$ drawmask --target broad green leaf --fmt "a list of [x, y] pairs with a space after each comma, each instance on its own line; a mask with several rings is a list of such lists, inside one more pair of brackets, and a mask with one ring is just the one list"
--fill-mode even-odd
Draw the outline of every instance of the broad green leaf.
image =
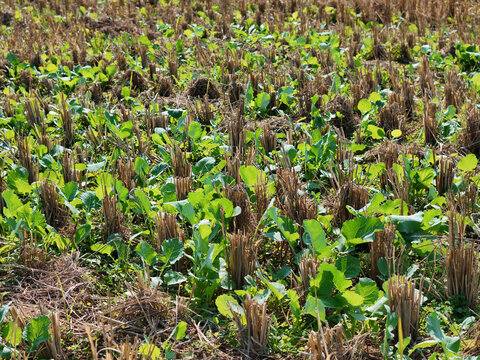
[[478, 74], [474, 76], [471, 80], [472, 80], [472, 83], [474, 87], [477, 91], [480, 90], [480, 73], [478, 73]]
[[183, 321], [182, 321], [178, 323], [176, 327], [176, 334], [175, 336], [176, 340], [181, 340], [185, 338], [187, 327], [187, 323]]
[[96, 243], [96, 244], [91, 245], [91, 250], [100, 254], [109, 255], [115, 250], [114, 246], [113, 246], [109, 244], [100, 243]]
[[162, 254], [159, 259], [165, 264], [169, 263], [173, 264], [177, 261], [183, 256], [184, 250], [184, 246], [182, 242], [177, 238], [174, 238], [166, 240], [162, 243]]
[[473, 154], [469, 154], [464, 157], [458, 162], [457, 167], [460, 170], [467, 172], [472, 171], [477, 167], [478, 163], [477, 157]]
[[321, 321], [325, 321], [325, 307], [323, 303], [320, 299], [316, 298], [310, 294], [307, 297], [303, 311], [304, 314], [308, 314], [316, 318], [318, 317]]
[[264, 92], [258, 94], [255, 100], [255, 105], [257, 109], [261, 111], [265, 111], [270, 102], [270, 95]]
[[13, 322], [4, 323], [2, 327], [2, 338], [14, 347], [18, 346], [20, 343], [22, 339], [22, 331], [21, 329], [16, 323], [12, 321]]
[[243, 181], [247, 186], [252, 187], [257, 185], [260, 179], [264, 182], [262, 183], [267, 183], [268, 180], [266, 174], [261, 170], [260, 170], [253, 166], [244, 166], [242, 165], [239, 170], [239, 173]]
[[278, 270], [275, 274], [274, 276], [274, 280], [282, 280], [286, 278], [292, 272], [292, 268], [289, 266], [284, 266]]
[[365, 242], [374, 242], [375, 232], [382, 229], [383, 229], [383, 224], [378, 218], [374, 217], [357, 217], [353, 219], [346, 221], [343, 225], [341, 231], [342, 234], [348, 243], [353, 245], [358, 244]]
[[445, 335], [442, 329], [441, 330], [441, 325], [440, 320], [436, 313], [432, 313], [428, 315], [426, 320], [427, 324], [427, 333], [435, 339], [440, 341], [444, 341]]
[[11, 65], [17, 65], [19, 63], [19, 59], [18, 58], [14, 53], [10, 52], [8, 52], [6, 59]]
[[157, 261], [157, 253], [147, 242], [143, 241], [142, 242], [138, 244], [135, 250], [138, 255], [142, 257], [145, 262], [149, 265], [154, 265]]
[[73, 201], [78, 191], [78, 186], [76, 182], [70, 182], [66, 184], [65, 184], [62, 190], [63, 193], [69, 202]]
[[135, 161], [134, 169], [136, 174], [140, 176], [144, 176], [148, 175], [149, 171], [149, 166], [146, 160], [141, 157], [137, 157]]
[[371, 110], [372, 106], [371, 101], [367, 99], [361, 99], [358, 104], [357, 107], [359, 111], [363, 114], [364, 114]]
[[130, 97], [131, 94], [130, 89], [129, 87], [124, 86], [121, 91], [121, 96], [124, 98]]
[[359, 281], [355, 287], [355, 292], [362, 296], [364, 300], [364, 304], [368, 306], [373, 304], [377, 301], [379, 293], [376, 283], [372, 279], [366, 278], [360, 278]]
[[219, 313], [228, 318], [232, 319], [233, 317], [232, 310], [239, 313], [240, 314], [244, 314], [243, 309], [238, 303], [233, 296], [225, 294], [218, 296], [215, 301], [215, 303], [219, 312]]
[[147, 36], [143, 35], [139, 37], [137, 38], [139, 39], [137, 39], [139, 43], [148, 47], [152, 46], [151, 42], [148, 38]]
[[287, 293], [285, 286], [285, 285], [282, 284], [277, 282], [269, 282], [266, 278], [264, 282], [268, 288], [275, 296], [278, 300], [281, 300]]
[[13, 190], [5, 190], [7, 191], [3, 191], [2, 196], [5, 201], [7, 207], [11, 214], [15, 216], [17, 209], [19, 209], [23, 205], [19, 198], [18, 197], [14, 192]]
[[381, 128], [371, 124], [369, 125], [368, 125], [366, 130], [369, 135], [375, 140], [380, 140], [384, 138], [385, 136], [385, 131]]
[[148, 198], [145, 193], [141, 190], [139, 189], [135, 189], [134, 194], [134, 196], [137, 201], [141, 207], [142, 208], [142, 212], [148, 216], [151, 212], [151, 204]]
[[326, 241], [326, 236], [322, 226], [318, 221], [314, 220], [306, 220], [302, 223], [305, 230], [304, 238], [310, 240], [314, 250], [316, 254], [320, 257], [329, 257], [331, 250]]
[[27, 324], [23, 332], [23, 339], [30, 343], [33, 348], [37, 348], [40, 344], [50, 339], [51, 334], [49, 327], [51, 323], [49, 317], [45, 315], [40, 316], [32, 319], [29, 324]]
[[91, 226], [90, 224], [84, 224], [79, 227], [78, 228], [75, 233], [75, 244], [78, 245], [87, 237], [90, 232], [92, 227]]
[[100, 201], [94, 192], [90, 191], [87, 191], [79, 195], [80, 199], [83, 203], [88, 211], [100, 209], [102, 205]]
[[390, 218], [396, 226], [398, 231], [403, 234], [411, 234], [416, 232], [420, 230], [423, 221], [424, 215], [423, 211], [415, 214], [406, 216], [401, 216], [391, 215]]
[[362, 305], [364, 300], [362, 296], [359, 294], [353, 291], [349, 290], [342, 292], [340, 296], [346, 301], [349, 306], [355, 307], [360, 306]]
[[156, 360], [160, 360], [162, 359], [162, 355], [161, 351], [156, 345], [152, 344], [144, 344], [139, 347], [139, 352], [145, 359]]
[[188, 128], [188, 136], [194, 141], [196, 141], [200, 139], [202, 135], [202, 129], [201, 124], [195, 121], [192, 121]]
[[187, 279], [184, 275], [178, 272], [171, 270], [169, 270], [165, 273], [164, 278], [164, 283], [169, 286], [174, 285], [176, 285], [185, 282]]
[[205, 157], [200, 160], [193, 166], [193, 170], [195, 174], [204, 174], [210, 171], [215, 165], [215, 159], [212, 157]]
[[398, 138], [402, 136], [402, 131], [398, 129], [396, 129], [391, 132], [391, 136], [394, 138]]
[[9, 304], [2, 306], [0, 309], [0, 323], [2, 323], [5, 319], [5, 318], [10, 310], [10, 305]]
[[409, 351], [409, 355], [411, 355], [416, 349], [420, 349], [429, 348], [435, 346], [441, 342], [437, 340], [426, 340], [413, 346], [411, 350]]
[[360, 260], [356, 257], [349, 255], [338, 258], [335, 264], [338, 270], [342, 271], [344, 274], [346, 279], [350, 279], [354, 278], [358, 276], [360, 272]]

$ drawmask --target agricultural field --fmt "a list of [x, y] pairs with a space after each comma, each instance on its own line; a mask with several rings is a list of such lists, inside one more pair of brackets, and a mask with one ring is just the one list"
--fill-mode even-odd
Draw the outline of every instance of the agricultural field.
[[310, 359], [314, 360], [393, 359], [480, 359], [479, 270], [480, 210], [478, 201], [480, 144], [480, 5], [474, 0], [233, 0], [3, 0], [0, 7], [0, 359]]

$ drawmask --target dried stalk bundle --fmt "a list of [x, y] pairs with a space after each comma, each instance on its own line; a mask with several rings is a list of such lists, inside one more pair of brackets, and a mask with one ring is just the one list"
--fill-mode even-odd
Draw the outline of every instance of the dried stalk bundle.
[[171, 56], [168, 61], [168, 65], [169, 73], [172, 79], [172, 80], [176, 82], [176, 80], [178, 77], [178, 63], [177, 59], [172, 56]]
[[398, 159], [399, 149], [397, 144], [389, 141], [387, 141], [381, 148], [379, 152], [379, 161], [383, 162], [385, 165], [386, 172], [380, 176], [380, 183], [383, 189], [388, 185], [388, 179], [387, 172], [392, 171], [393, 165]]
[[381, 274], [378, 268], [378, 262], [380, 258], [385, 258], [387, 261], [387, 263], [394, 259], [395, 250], [394, 245], [395, 234], [396, 228], [394, 224], [390, 223], [386, 225], [384, 230], [375, 233], [375, 241], [370, 243], [370, 261], [371, 259], [370, 277], [373, 279], [377, 279], [377, 276]]
[[39, 103], [37, 99], [32, 99], [25, 102], [24, 106], [26, 110], [26, 118], [30, 126], [34, 129], [40, 126], [41, 133], [44, 133], [46, 128], [45, 123], [44, 115], [40, 111]]
[[402, 275], [393, 275], [388, 281], [388, 293], [389, 305], [393, 312], [396, 312], [402, 324], [402, 333], [404, 338], [411, 336], [413, 340], [418, 333], [419, 317], [422, 300], [423, 277], [421, 278], [418, 292], [415, 288], [416, 286], [416, 281], [411, 281]]
[[390, 96], [389, 103], [384, 106], [380, 111], [378, 120], [377, 125], [385, 130], [385, 132], [390, 132], [396, 129], [404, 130], [405, 121], [401, 103], [396, 99]]
[[130, 334], [141, 337], [145, 335], [151, 339], [159, 333], [159, 331], [165, 330], [167, 321], [170, 320], [169, 317], [174, 315], [172, 309], [169, 298], [166, 294], [161, 292], [157, 288], [152, 286], [150, 277], [144, 278], [141, 272], [137, 272], [137, 276], [134, 278], [133, 283], [127, 284], [129, 295], [121, 300], [113, 304], [104, 312], [105, 316], [115, 320], [114, 324], [117, 325], [121, 322], [125, 325], [120, 329], [117, 330], [117, 334], [121, 331], [125, 334]]
[[408, 180], [407, 180], [405, 176], [399, 177], [396, 172], [394, 168], [389, 169], [385, 172], [387, 180], [389, 186], [392, 190], [396, 199], [402, 199], [401, 208], [401, 213], [403, 213], [403, 204], [405, 203], [410, 206], [410, 184]]
[[176, 192], [178, 202], [179, 201], [184, 200], [186, 199], [191, 188], [191, 177], [180, 177], [174, 176], [174, 181]]
[[168, 119], [166, 115], [153, 116], [151, 112], [146, 110], [144, 120], [147, 132], [148, 138], [151, 138], [151, 135], [155, 133], [155, 128], [160, 128], [167, 129], [168, 123]]
[[414, 99], [415, 89], [414, 85], [410, 83], [405, 79], [404, 78], [402, 85], [402, 94], [401, 98], [403, 99], [403, 106], [405, 110], [406, 115], [409, 120], [413, 120], [415, 116], [415, 103]]
[[43, 208], [46, 220], [47, 223], [57, 229], [61, 228], [65, 225], [68, 215], [66, 208], [64, 204], [59, 203], [59, 196], [57, 192], [55, 184], [49, 183], [48, 179], [42, 181], [40, 185], [40, 196], [42, 200], [43, 204]]
[[346, 334], [342, 324], [337, 324], [332, 328], [328, 328], [328, 323], [326, 329], [323, 329], [321, 324], [318, 332], [311, 331], [309, 337], [307, 345], [308, 358], [312, 360], [339, 360], [351, 357], [346, 357], [348, 351], [346, 351], [344, 344], [346, 338]]
[[443, 157], [439, 159], [439, 172], [436, 178], [436, 188], [439, 194], [443, 194], [447, 192], [452, 186], [454, 178], [453, 162], [447, 157]]
[[134, 168], [134, 166], [130, 158], [125, 159], [120, 157], [117, 162], [117, 174], [123, 185], [130, 191], [136, 186], [134, 178], [136, 174]]
[[230, 103], [234, 104], [238, 102], [241, 98], [241, 95], [244, 93], [244, 89], [242, 85], [237, 82], [237, 80], [236, 75], [229, 75], [231, 74], [227, 75], [227, 82], [229, 85], [229, 97]]
[[447, 278], [447, 292], [449, 297], [457, 298], [463, 295], [466, 305], [473, 308], [477, 304], [479, 287], [479, 269], [478, 254], [475, 250], [474, 243], [465, 243], [466, 214], [469, 207], [469, 194], [455, 198], [451, 190], [447, 196], [449, 208], [449, 231], [447, 255], [445, 261], [445, 266]]
[[275, 150], [277, 141], [277, 136], [275, 132], [271, 131], [269, 127], [266, 125], [261, 126], [262, 131], [262, 135], [260, 137], [260, 141], [266, 155], [267, 155], [272, 152], [271, 151]]
[[87, 138], [87, 139], [91, 144], [94, 151], [98, 149], [101, 143], [101, 142], [104, 138], [102, 133], [95, 134], [95, 132], [91, 126], [89, 126], [85, 133], [85, 135]]
[[233, 231], [246, 231], [251, 230], [252, 224], [251, 219], [251, 215], [250, 202], [247, 193], [243, 184], [238, 184], [234, 186], [227, 185], [224, 189], [225, 193], [225, 197], [231, 201], [234, 207], [240, 207], [241, 213], [233, 218], [231, 223]]
[[69, 152], [68, 151], [64, 151], [63, 160], [63, 174], [64, 182], [66, 183], [70, 182], [74, 182], [81, 186], [82, 182], [82, 171], [78, 170], [75, 169], [75, 155], [73, 155]]
[[261, 218], [265, 213], [271, 200], [272, 196], [268, 191], [267, 184], [264, 183], [262, 178], [259, 178], [256, 185], [254, 189], [255, 197], [256, 197], [255, 208], [256, 223], [258, 224]]
[[248, 275], [253, 275], [255, 270], [255, 254], [254, 241], [253, 237], [238, 232], [230, 235], [230, 250], [228, 268], [229, 273], [236, 289], [242, 289], [245, 282], [245, 277]]
[[304, 294], [308, 293], [310, 289], [310, 279], [315, 278], [318, 272], [318, 268], [320, 265], [320, 260], [315, 256], [311, 254], [307, 254], [302, 257], [299, 263], [299, 273], [301, 281], [302, 288]]
[[220, 96], [220, 94], [216, 87], [215, 83], [209, 79], [204, 77], [200, 77], [193, 80], [189, 86], [187, 92], [188, 96], [193, 97], [202, 98], [206, 96], [210, 99], [218, 99]]
[[425, 55], [419, 68], [419, 72], [420, 78], [419, 80], [420, 84], [420, 88], [424, 97], [428, 99], [432, 99], [435, 95], [435, 89], [433, 76], [428, 59]]
[[67, 106], [66, 100], [66, 96], [62, 94], [61, 101], [61, 108], [60, 112], [61, 116], [64, 135], [63, 144], [64, 147], [69, 148], [74, 144], [74, 121], [72, 118], [70, 111]]
[[334, 99], [327, 105], [327, 109], [331, 114], [337, 114], [341, 115], [336, 117], [332, 119], [331, 124], [342, 131], [348, 139], [354, 133], [356, 122], [355, 115], [353, 109], [352, 103], [346, 98], [342, 95], [336, 95]]
[[477, 157], [480, 156], [480, 112], [475, 105], [471, 104], [466, 104], [466, 112], [465, 127], [462, 129], [460, 138], [463, 147], [470, 152], [476, 155]]
[[39, 180], [39, 165], [33, 161], [28, 143], [28, 139], [18, 136], [17, 138], [18, 150], [18, 154], [21, 166], [27, 169], [28, 175], [28, 180], [30, 184]]
[[237, 314], [235, 311], [232, 311], [234, 321], [238, 329], [238, 337], [246, 352], [249, 356], [256, 355], [263, 355], [268, 343], [269, 332], [271, 323], [271, 319], [267, 314], [267, 305], [265, 301], [261, 306], [255, 299], [251, 298], [250, 294], [247, 294], [243, 306], [246, 319], [246, 325], [243, 324], [242, 315]]
[[438, 124], [436, 118], [436, 111], [437, 111], [435, 103], [426, 103], [425, 109], [424, 120], [424, 127], [425, 143], [429, 145], [436, 145], [438, 136]]
[[344, 143], [339, 141], [336, 153], [336, 162], [334, 167], [330, 167], [330, 182], [333, 188], [338, 191], [341, 187], [348, 183], [353, 182], [356, 176], [356, 172], [357, 168], [355, 163], [353, 151], [347, 149]]
[[245, 121], [243, 115], [243, 109], [244, 105], [243, 101], [240, 101], [237, 116], [233, 119], [229, 121], [228, 126], [229, 141], [232, 149], [232, 154], [238, 154], [242, 159], [246, 152], [246, 140]]
[[237, 153], [231, 156], [228, 156], [225, 152], [224, 154], [225, 160], [226, 162], [227, 174], [232, 177], [235, 181], [236, 184], [240, 184], [242, 182], [240, 176], [239, 171], [241, 164], [240, 159], [240, 155]]
[[175, 238], [179, 238], [178, 225], [176, 215], [172, 214], [159, 212], [155, 217], [156, 235], [155, 241], [155, 245], [157, 252], [161, 252], [161, 246], [164, 241], [170, 239]]
[[476, 305], [478, 300], [479, 282], [479, 277], [478, 252], [475, 251], [474, 244], [470, 243], [465, 245], [463, 242], [458, 242], [454, 245], [449, 245], [445, 264], [447, 277], [447, 291], [449, 297], [458, 298], [459, 296], [463, 296], [467, 305], [473, 309]]
[[188, 161], [185, 153], [181, 151], [180, 147], [175, 146], [171, 153], [172, 163], [175, 177], [179, 177], [186, 178], [191, 176], [191, 170], [192, 168], [190, 162]]
[[450, 106], [454, 106], [458, 110], [462, 107], [464, 100], [464, 95], [467, 91], [467, 87], [465, 83], [458, 74], [457, 70], [453, 67], [448, 74], [446, 83], [444, 88], [445, 102], [446, 107]]
[[107, 238], [112, 234], [120, 232], [121, 228], [121, 221], [120, 217], [121, 213], [119, 213], [116, 203], [116, 195], [110, 196], [108, 194], [106, 186], [104, 189], [104, 197], [102, 200], [102, 205], [104, 220], [104, 227], [105, 237]]
[[353, 215], [347, 210], [347, 205], [352, 207], [356, 210], [360, 210], [362, 208], [366, 206], [369, 200], [369, 192], [365, 187], [357, 185], [350, 181], [341, 186], [336, 195], [334, 206], [334, 219], [337, 224], [342, 224], [346, 221], [353, 218]]
[[[138, 126], [138, 122], [135, 121], [132, 130], [137, 140], [137, 154], [145, 154], [145, 146], [144, 146], [142, 134]], [[135, 151], [135, 144], [133, 138], [132, 140], [131, 148], [132, 150], [132, 157], [134, 157]]]
[[[303, 221], [307, 219], [312, 219], [316, 218], [317, 212], [316, 204], [305, 194], [299, 196], [298, 189], [300, 185], [296, 172], [292, 169], [283, 169], [279, 167], [277, 171], [276, 190], [277, 188], [277, 202], [278, 206], [287, 217], [296, 221], [297, 224], [303, 224]], [[302, 231], [301, 227], [298, 231]]]

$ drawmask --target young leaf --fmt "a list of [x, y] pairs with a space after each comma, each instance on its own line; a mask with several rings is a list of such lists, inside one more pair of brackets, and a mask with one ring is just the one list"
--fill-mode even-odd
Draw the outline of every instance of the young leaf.
[[311, 243], [316, 254], [320, 257], [329, 257], [331, 250], [327, 245], [326, 236], [321, 224], [315, 220], [306, 220], [302, 223], [305, 230], [304, 241], [308, 239]]
[[183, 321], [182, 321], [178, 323], [176, 327], [176, 334], [175, 336], [176, 340], [181, 340], [185, 337], [187, 328], [187, 323]]
[[336, 268], [338, 269], [344, 273], [346, 279], [350, 279], [354, 278], [358, 276], [360, 272], [360, 260], [356, 257], [349, 255], [338, 258], [335, 264]]
[[383, 224], [378, 218], [374, 217], [358, 217], [351, 220], [346, 221], [343, 225], [341, 231], [347, 242], [353, 245], [358, 244], [365, 242], [370, 242], [374, 241], [375, 232], [379, 230], [383, 229]]
[[460, 170], [467, 172], [472, 171], [477, 167], [478, 161], [475, 155], [473, 154], [469, 154], [464, 157], [458, 162], [457, 167]]
[[228, 318], [232, 319], [233, 317], [232, 310], [236, 312], [237, 313], [244, 315], [243, 309], [238, 303], [231, 295], [224, 294], [219, 296], [215, 299], [215, 303], [219, 312], [219, 313]]
[[96, 244], [91, 245], [91, 250], [96, 252], [100, 254], [111, 255], [111, 254], [115, 249], [112, 245], [100, 243], [96, 243]]
[[165, 274], [164, 277], [164, 281], [168, 286], [175, 285], [185, 282], [187, 279], [184, 275], [178, 272], [172, 270], [168, 270]]
[[371, 305], [375, 303], [378, 299], [379, 291], [376, 284], [372, 279], [366, 278], [360, 278], [359, 281], [355, 287], [355, 292], [363, 297], [365, 305]]
[[309, 294], [306, 301], [304, 308], [303, 313], [311, 315], [316, 318], [318, 317], [321, 321], [325, 321], [325, 316], [326, 314], [324, 305], [320, 299], [316, 298]]
[[161, 355], [161, 351], [156, 345], [152, 344], [144, 344], [139, 347], [139, 353], [146, 359], [156, 360], [160, 360], [162, 358]]
[[150, 246], [147, 242], [143, 241], [142, 242], [138, 244], [135, 250], [138, 255], [142, 257], [145, 262], [149, 265], [153, 265], [154, 264], [158, 261], [157, 256], [158, 255], [151, 245]]
[[1, 334], [2, 334], [2, 338], [8, 343], [14, 347], [18, 346], [20, 343], [22, 339], [22, 331], [18, 324], [17, 325], [14, 321], [3, 324]]
[[162, 244], [162, 254], [159, 259], [165, 264], [169, 263], [173, 264], [180, 259], [183, 255], [184, 250], [184, 246], [180, 240], [176, 238], [171, 238], [173, 239], [165, 240]]
[[364, 114], [372, 109], [371, 101], [367, 99], [361, 99], [358, 104], [357, 107], [359, 111], [363, 114]]
[[27, 324], [23, 332], [23, 339], [31, 344], [32, 348], [35, 349], [42, 343], [50, 339], [51, 334], [49, 328], [51, 322], [48, 316], [42, 315], [36, 318], [33, 318], [29, 324]]

